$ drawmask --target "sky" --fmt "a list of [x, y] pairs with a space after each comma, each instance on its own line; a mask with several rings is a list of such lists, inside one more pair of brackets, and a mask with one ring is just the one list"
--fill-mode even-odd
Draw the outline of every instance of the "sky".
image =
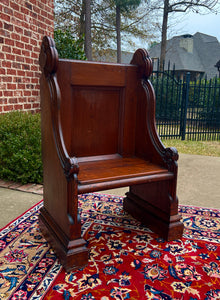
[[[183, 35], [188, 34], [194, 35], [197, 31], [198, 32], [213, 36], [217, 38], [220, 43], [220, 4], [219, 2], [218, 7], [219, 14], [211, 13], [206, 13], [201, 14], [188, 12], [189, 13], [176, 13], [169, 15], [168, 24], [169, 25], [168, 34], [167, 38], [170, 39], [175, 36]], [[143, 47], [149, 50], [149, 44], [145, 41], [136, 39], [136, 47]], [[161, 34], [158, 32], [157, 38], [154, 40], [159, 43], [161, 39]], [[162, 19], [161, 22], [162, 24]]]
[[217, 14], [210, 14], [202, 15], [194, 13], [187, 13], [189, 14], [185, 14], [185, 16], [182, 14], [179, 15], [179, 21], [177, 26], [176, 24], [176, 32], [181, 32], [177, 35], [189, 33], [190, 34], [194, 34], [197, 32], [199, 32], [210, 35], [215, 36], [218, 40], [220, 43], [220, 13], [216, 15]]

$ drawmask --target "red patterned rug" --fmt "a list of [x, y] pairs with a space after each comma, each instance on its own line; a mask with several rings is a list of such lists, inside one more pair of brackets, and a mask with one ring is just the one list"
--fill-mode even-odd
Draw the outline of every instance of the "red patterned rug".
[[64, 271], [52, 250], [42, 236], [38, 226], [38, 210], [42, 206], [41, 202], [4, 228], [0, 232], [0, 299], [39, 299], [73, 299], [82, 300], [165, 299], [186, 300], [220, 299], [220, 210], [185, 206], [180, 206], [180, 211], [185, 225], [184, 238], [169, 243], [163, 240], [122, 211], [122, 198], [95, 193], [80, 196], [80, 204], [83, 234], [90, 249], [90, 257], [88, 266], [83, 269], [68, 273]]

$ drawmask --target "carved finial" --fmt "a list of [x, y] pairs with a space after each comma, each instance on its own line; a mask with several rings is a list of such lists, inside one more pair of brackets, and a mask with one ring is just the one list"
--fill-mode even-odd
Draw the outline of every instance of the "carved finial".
[[50, 74], [52, 74], [56, 72], [57, 71], [58, 59], [58, 53], [56, 49], [54, 40], [50, 37], [46, 36], [44, 36], [43, 40], [42, 40], [40, 56], [39, 57], [39, 62], [42, 72], [44, 72], [46, 77]]
[[141, 75], [142, 77], [146, 77], [148, 78], [151, 74], [153, 70], [153, 66], [151, 58], [150, 58], [148, 53], [147, 50], [143, 49], [138, 49], [134, 54], [132, 60], [131, 59], [131, 64], [138, 65], [141, 71]]

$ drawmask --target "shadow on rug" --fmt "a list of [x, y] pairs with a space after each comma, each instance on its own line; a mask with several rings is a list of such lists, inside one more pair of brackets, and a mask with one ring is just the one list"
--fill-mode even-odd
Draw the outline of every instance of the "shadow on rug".
[[82, 269], [68, 273], [64, 271], [52, 250], [42, 236], [38, 226], [38, 210], [42, 205], [42, 201], [30, 210], [0, 231], [0, 299], [53, 299], [108, 300], [115, 299], [119, 300], [128, 299], [188, 299], [192, 300], [199, 299], [220, 299], [220, 247], [219, 243], [220, 231], [220, 210], [185, 206], [179, 206], [185, 227], [184, 236], [181, 240], [167, 242], [157, 236], [128, 215], [122, 211], [122, 198], [95, 193], [80, 196], [79, 202], [81, 213], [83, 234], [90, 250], [90, 257], [88, 266]]

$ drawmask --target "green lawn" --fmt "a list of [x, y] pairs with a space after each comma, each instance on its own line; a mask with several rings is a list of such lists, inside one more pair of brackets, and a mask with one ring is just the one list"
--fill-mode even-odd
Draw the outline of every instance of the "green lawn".
[[167, 140], [162, 140], [162, 141], [166, 147], [172, 147], [170, 146], [176, 147], [179, 153], [193, 154], [211, 156], [215, 156], [220, 157], [220, 141], [185, 141], [174, 139], [165, 139]]

